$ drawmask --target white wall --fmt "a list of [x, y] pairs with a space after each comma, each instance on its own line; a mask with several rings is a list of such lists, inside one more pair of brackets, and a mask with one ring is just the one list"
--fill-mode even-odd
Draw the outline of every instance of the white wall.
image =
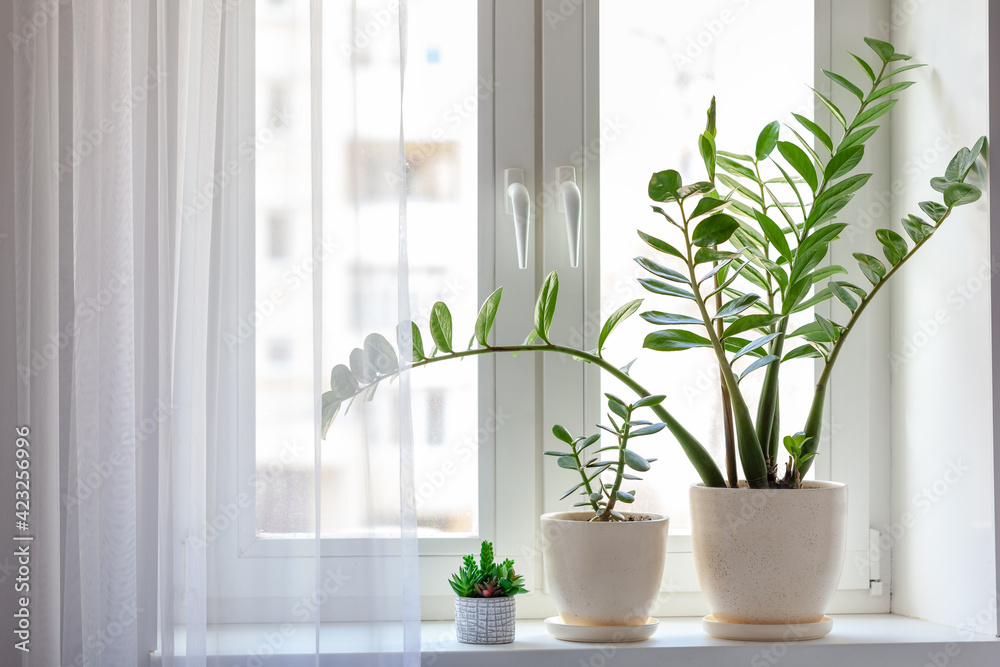
[[[991, 258], [986, 198], [958, 210], [896, 279], [891, 292], [891, 328], [893, 611], [967, 629], [996, 633], [996, 545], [993, 480], [993, 439], [990, 275], [1000, 268], [1000, 257]], [[912, 74], [918, 85], [908, 90], [892, 118], [892, 179], [903, 186], [891, 205], [894, 224], [906, 213], [921, 214], [916, 205], [920, 200], [942, 200], [928, 185], [930, 177], [941, 176], [954, 153], [988, 132], [987, 0], [910, 0], [893, 2], [891, 33], [875, 36], [890, 37], [896, 48], [931, 66]]]

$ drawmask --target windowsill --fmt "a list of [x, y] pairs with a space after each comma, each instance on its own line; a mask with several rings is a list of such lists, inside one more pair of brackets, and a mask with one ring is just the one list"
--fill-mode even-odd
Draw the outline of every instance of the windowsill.
[[[440, 667], [498, 667], [517, 664], [535, 667], [613, 664], [617, 667], [641, 667], [666, 664], [703, 665], [737, 664], [761, 667], [783, 663], [818, 667], [846, 665], [889, 667], [930, 665], [945, 667], [1000, 664], [1000, 639], [892, 614], [886, 615], [836, 615], [833, 633], [822, 639], [804, 642], [778, 643], [736, 642], [716, 639], [703, 634], [699, 618], [665, 618], [651, 640], [626, 644], [596, 644], [563, 642], [548, 635], [541, 620], [518, 620], [516, 642], [507, 645], [485, 646], [459, 644], [454, 638], [454, 624], [450, 621], [425, 621], [422, 625], [422, 664]], [[254, 657], [263, 658], [270, 667], [313, 666], [315, 641], [314, 626], [219, 625], [211, 627], [208, 645], [210, 653], [241, 664]], [[371, 646], [392, 652], [401, 650], [401, 630], [398, 624], [343, 623], [322, 625], [320, 641], [322, 653], [353, 667], [381, 664]], [[247, 645], [253, 648], [252, 655], [245, 654]]]

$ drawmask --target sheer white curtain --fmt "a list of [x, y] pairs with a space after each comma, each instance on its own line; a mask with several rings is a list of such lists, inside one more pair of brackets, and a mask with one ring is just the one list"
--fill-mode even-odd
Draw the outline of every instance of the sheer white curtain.
[[[260, 638], [272, 631], [257, 625], [222, 642], [211, 627], [225, 616], [229, 575], [217, 553], [240, 522], [214, 522], [231, 500], [222, 478], [236, 470], [242, 421], [239, 355], [223, 342], [240, 316], [239, 266], [254, 259], [253, 155], [247, 158], [239, 119], [255, 102], [244, 95], [253, 72], [253, 0], [15, 0], [12, 10], [18, 41], [13, 50], [15, 89], [15, 192], [17, 403], [19, 423], [29, 426], [32, 451], [32, 651], [2, 654], [27, 665], [181, 665], [242, 664], [262, 655]], [[346, 658], [337, 640], [336, 615], [320, 605], [298, 629], [297, 639], [270, 648], [272, 653], [311, 657], [319, 664], [381, 664], [419, 664], [419, 598], [408, 377], [399, 382], [399, 446], [388, 456], [366, 454], [364, 496], [352, 499], [352, 511], [379, 516], [379, 539], [366, 540], [346, 593], [394, 624], [364, 627], [368, 643]], [[311, 515], [315, 518], [309, 557], [292, 560], [266, 559], [269, 585], [311, 580], [315, 596], [327, 571], [321, 540], [324, 493], [318, 421], [323, 367], [323, 267], [313, 277], [313, 347], [306, 356], [315, 380]], [[312, 0], [310, 100], [300, 111], [315, 143], [309, 201], [313, 245], [322, 244], [338, 223], [323, 206], [324, 123], [349, 121], [348, 107], [322, 88], [323, 2]], [[395, 250], [397, 315], [408, 319], [405, 163], [401, 97], [406, 61], [406, 3], [401, 1], [393, 30], [400, 47], [394, 90], [367, 92], [397, 105], [399, 154], [384, 166], [393, 172], [399, 202], [387, 225], [400, 242]], [[386, 537], [385, 497], [399, 518]], [[293, 622], [280, 607], [270, 621]]]

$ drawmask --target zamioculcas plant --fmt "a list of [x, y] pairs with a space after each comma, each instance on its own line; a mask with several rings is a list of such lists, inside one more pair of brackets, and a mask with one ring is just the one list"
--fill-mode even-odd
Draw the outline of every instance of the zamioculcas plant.
[[[838, 73], [822, 72], [855, 99], [849, 112], [814, 90], [835, 123], [833, 134], [807, 118], [793, 114], [798, 126], [785, 126], [794, 141], [782, 140], [782, 127], [774, 121], [763, 128], [751, 153], [727, 152], [716, 148], [716, 111], [713, 99], [699, 144], [707, 179], [685, 184], [675, 169], [654, 173], [647, 190], [664, 231], [638, 234], [649, 246], [683, 270], [664, 265], [663, 259], [636, 258], [636, 262], [651, 275], [638, 281], [650, 293], [696, 306], [696, 317], [661, 309], [644, 311], [639, 316], [657, 328], [645, 338], [644, 347], [668, 353], [704, 347], [713, 350], [720, 376], [726, 439], [725, 475], [704, 447], [667, 409], [664, 401], [646, 403], [681, 446], [707, 487], [738, 486], [737, 457], [750, 488], [797, 488], [814, 460], [820, 442], [827, 385], [836, 361], [860, 317], [889, 279], [940, 229], [956, 207], [976, 201], [982, 192], [966, 179], [978, 170], [978, 158], [986, 152], [985, 136], [955, 155], [943, 175], [929, 182], [943, 200], [918, 203], [923, 216], [911, 213], [900, 222], [906, 236], [887, 228], [875, 231], [885, 260], [862, 252], [852, 253], [868, 285], [860, 286], [842, 278], [848, 269], [837, 265], [822, 266], [831, 246], [848, 225], [836, 217], [872, 176], [858, 171], [868, 141], [879, 129], [875, 122], [896, 106], [894, 96], [915, 83], [896, 78], [921, 64], [894, 65], [911, 60], [884, 41], [864, 39], [876, 56], [875, 67], [853, 53], [867, 91]], [[608, 361], [603, 355], [606, 339], [622, 321], [640, 310], [642, 299], [632, 300], [611, 314], [602, 328], [596, 349], [584, 350], [551, 342], [550, 329], [560, 288], [555, 271], [546, 276], [535, 305], [534, 327], [522, 344], [492, 344], [489, 339], [502, 295], [501, 287], [482, 305], [468, 350], [453, 349], [451, 313], [443, 302], [433, 305], [429, 325], [433, 349], [426, 353], [420, 328], [407, 322], [397, 330], [397, 340], [407, 352], [403, 366], [409, 368], [481, 354], [535, 352], [564, 354], [600, 367], [644, 399], [654, 394], [631, 378], [630, 367]], [[350, 366], [338, 365], [332, 371], [330, 391], [323, 394], [323, 435], [343, 404], [363, 395], [370, 400], [380, 382], [399, 373], [401, 367], [393, 346], [379, 334], [372, 334], [350, 356]], [[779, 381], [782, 364], [801, 358], [823, 359], [810, 410], [800, 431], [783, 439], [779, 433]], [[789, 331], [789, 317], [835, 297], [850, 313], [842, 323], [816, 315], [810, 323]], [[617, 486], [612, 499], [602, 485], [586, 492], [596, 513], [613, 515], [614, 501], [623, 499]], [[756, 370], [765, 372], [756, 414], [752, 416], [741, 381]], [[595, 443], [556, 435], [573, 448], [575, 470], [612, 470], [602, 462], [582, 462], [577, 453]], [[783, 442], [790, 456], [783, 474], [778, 475], [779, 442]]]
[[472, 598], [509, 597], [526, 592], [523, 577], [515, 573], [513, 560], [505, 559], [500, 565], [494, 562], [493, 544], [488, 541], [482, 541], [479, 564], [472, 554], [464, 556], [462, 568], [450, 578], [449, 583], [457, 596], [463, 598]]

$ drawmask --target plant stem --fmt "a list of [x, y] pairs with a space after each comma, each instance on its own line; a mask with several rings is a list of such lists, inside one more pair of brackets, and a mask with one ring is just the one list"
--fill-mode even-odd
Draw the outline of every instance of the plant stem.
[[611, 513], [617, 500], [617, 493], [620, 488], [626, 466], [625, 459], [625, 453], [629, 435], [632, 410], [627, 409], [627, 416], [624, 423], [622, 432], [618, 436], [619, 443], [618, 452], [618, 466], [614, 484], [610, 492], [606, 491], [608, 500], [604, 511], [599, 520], [606, 521], [612, 517]]

